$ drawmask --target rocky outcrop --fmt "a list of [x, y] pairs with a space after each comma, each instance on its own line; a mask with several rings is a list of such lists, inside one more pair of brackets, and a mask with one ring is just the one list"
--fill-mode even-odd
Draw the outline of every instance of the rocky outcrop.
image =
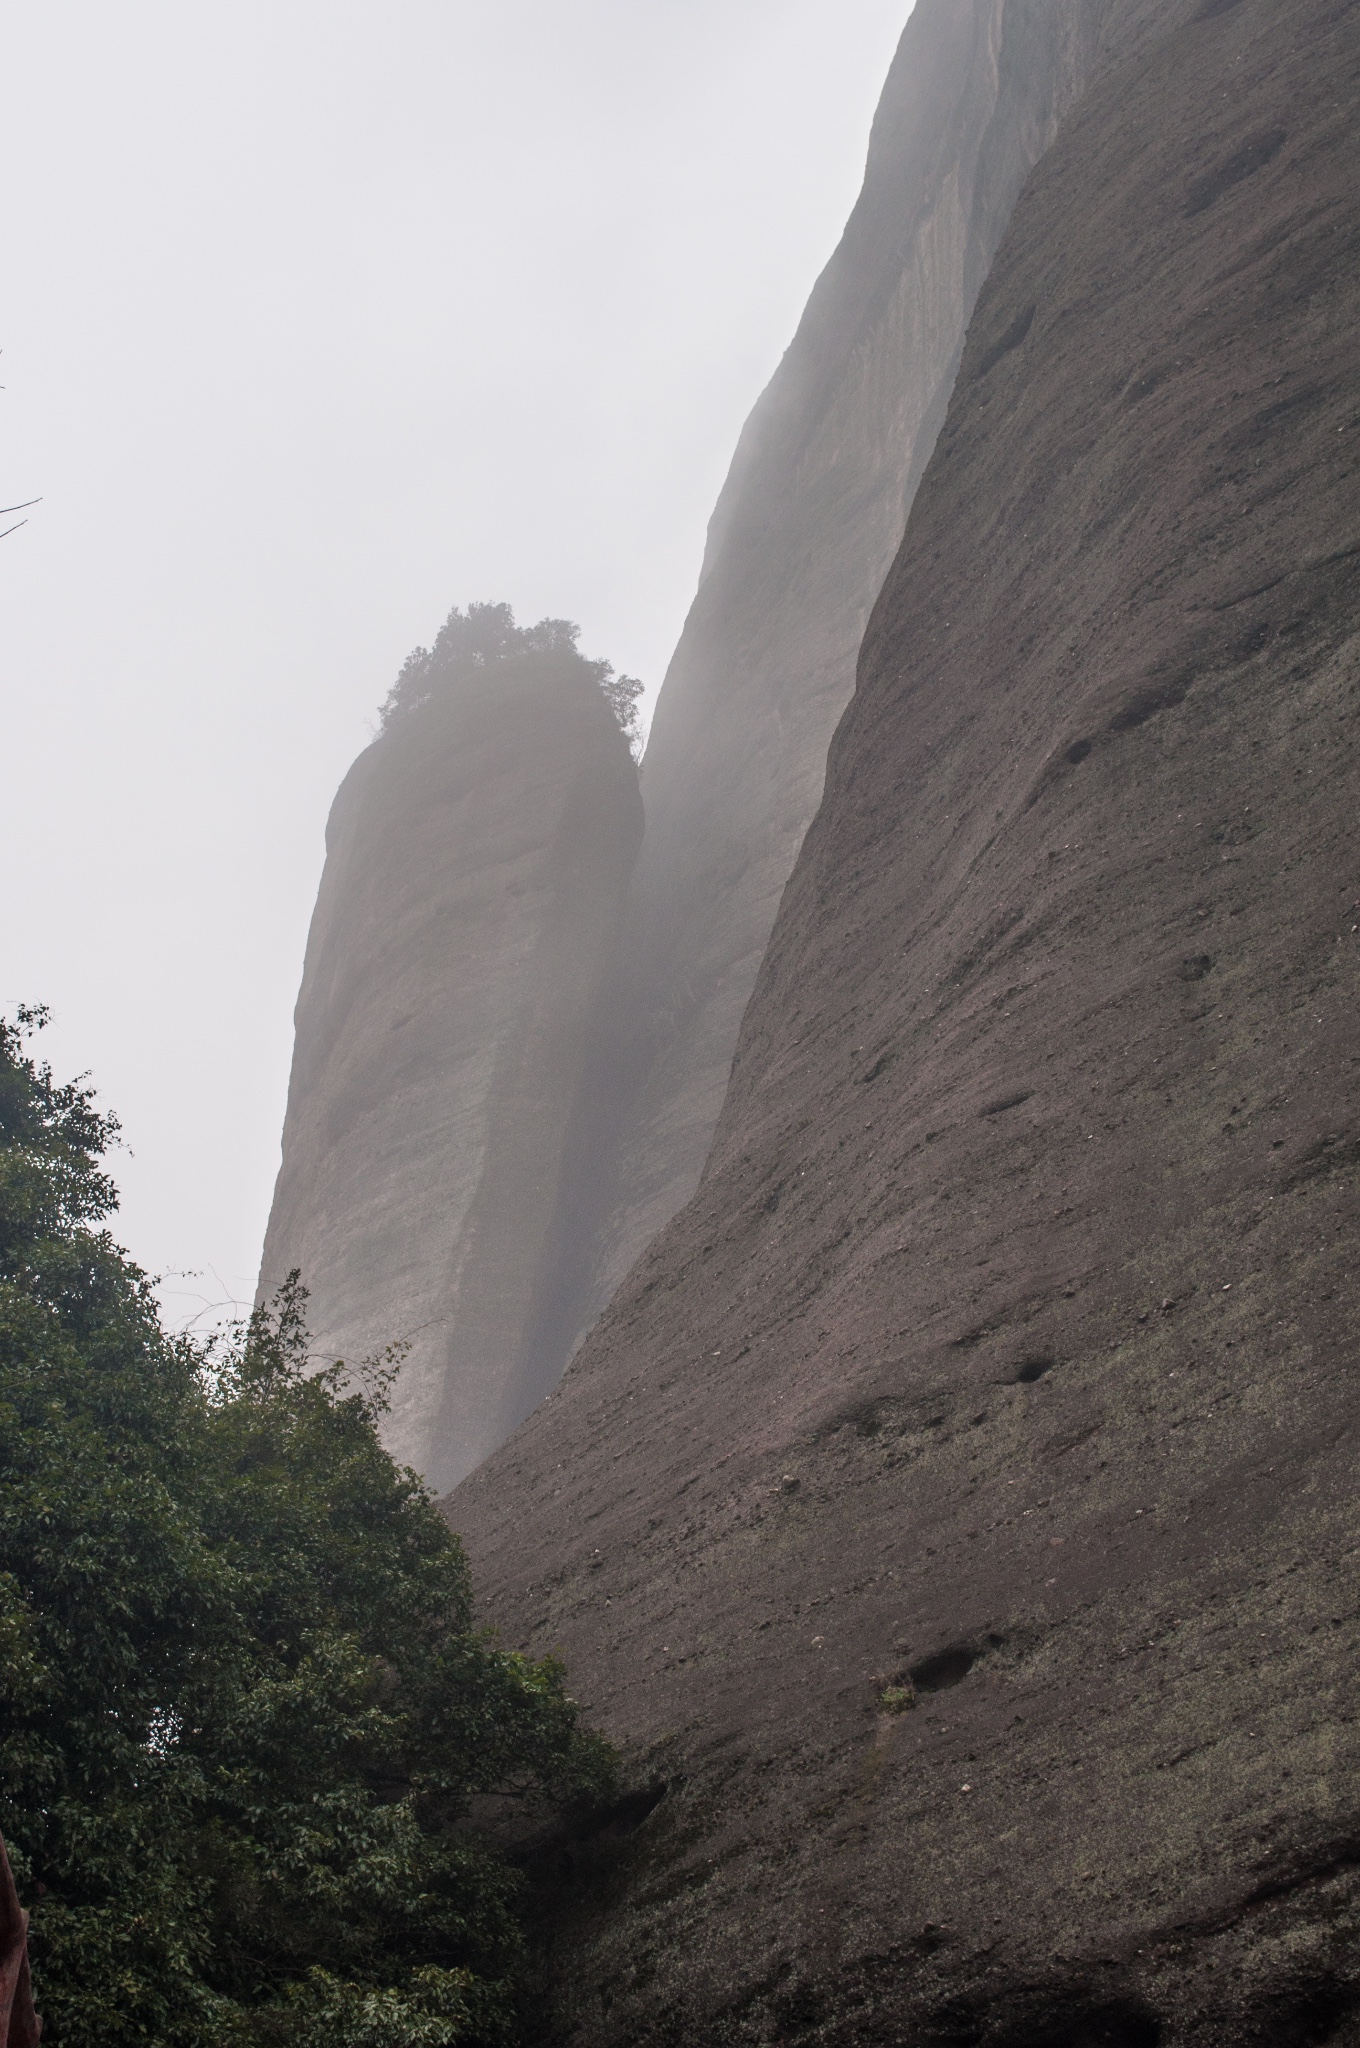
[[1092, 2044], [1354, 2042], [1360, 2014], [1360, 1841], [1355, 1374], [1360, 1363], [1360, 885], [1354, 824], [1360, 812], [1360, 11], [1348, 0], [1163, 0], [1118, 16], [1138, 48], [1097, 77], [1026, 185], [978, 304], [946, 422], [864, 644], [857, 685], [748, 1010], [716, 1141], [700, 1189], [636, 1266], [554, 1394], [450, 1502], [486, 1599], [510, 1640], [564, 1648], [578, 1696], [631, 1749], [642, 1794], [613, 1824], [641, 1820], [605, 1888], [579, 1893], [552, 1959], [562, 2032], [581, 2048], [709, 2042]]
[[263, 1259], [263, 1294], [297, 1266], [311, 1292], [311, 1327], [319, 1356], [358, 1359], [398, 1340], [412, 1347], [396, 1386], [387, 1439], [395, 1453], [441, 1484], [452, 1484], [507, 1435], [545, 1391], [531, 1351], [544, 1291], [560, 1260], [566, 1137], [585, 1081], [584, 1042], [643, 824], [635, 765], [596, 674], [564, 638], [546, 650], [512, 628], [511, 650], [488, 661], [437, 657], [429, 695], [402, 711], [351, 768], [330, 813], [326, 863], [305, 959], [281, 1166]]
[[[457, 1257], [429, 1264], [422, 1236], [407, 1234], [407, 1203], [461, 1215], [469, 1154], [408, 1119], [410, 1104], [391, 1104], [383, 1194], [357, 1174], [343, 1195], [318, 1173], [318, 1139], [301, 1139], [298, 1118], [323, 1113], [334, 1078], [311, 1085], [311, 1112], [290, 1108], [284, 1171], [264, 1264], [268, 1280], [295, 1251], [315, 1287], [318, 1334], [327, 1348], [417, 1328], [416, 1353], [401, 1382], [394, 1440], [439, 1484], [463, 1472], [473, 1442], [484, 1455], [523, 1414], [527, 1390], [546, 1391], [634, 1258], [693, 1190], [716, 1123], [739, 1027], [780, 896], [820, 794], [828, 741], [852, 688], [856, 651], [944, 412], [970, 312], [1021, 183], [1099, 57], [1104, 7], [1094, 0], [919, 0], [901, 41], [873, 126], [863, 192], [784, 360], [746, 426], [712, 522], [698, 594], [659, 699], [644, 767], [647, 829], [607, 975], [602, 976], [554, 1172], [553, 1226], [528, 1254], [528, 1307], [515, 1298], [513, 1338], [489, 1310], [470, 1377], [505, 1376], [501, 1430], [429, 1408], [440, 1329], [459, 1347], [476, 1290]], [[500, 1012], [468, 1007], [454, 1099], [499, 1052]], [[346, 900], [374, 892], [357, 852], [326, 879], [318, 929], [347, 930]], [[496, 1222], [474, 1220], [480, 1259], [519, 1262], [523, 1249], [514, 1201], [501, 1210], [505, 1245], [492, 1252]], [[306, 987], [298, 1015], [298, 1083], [318, 1065], [310, 1033], [330, 1030]], [[415, 1019], [443, 999], [414, 960], [401, 969]], [[519, 923], [509, 898], [504, 945], [514, 951]], [[441, 856], [451, 871], [467, 854], [460, 840]], [[491, 1036], [474, 1053], [474, 1013]], [[384, 1120], [375, 1095], [362, 1114]]]
[[873, 125], [863, 191], [782, 363], [745, 427], [712, 521], [698, 592], [658, 700], [643, 771], [647, 831], [630, 890], [618, 975], [598, 1030], [598, 1120], [578, 1133], [577, 1243], [562, 1275], [559, 1310], [540, 1340], [546, 1370], [556, 1370], [646, 1243], [694, 1190], [717, 1121], [740, 1023], [785, 883], [821, 794], [827, 746], [853, 687], [856, 653], [949, 397], [970, 312], [1022, 182], [1080, 89], [1098, 52], [1105, 7], [1062, 0], [919, 0], [903, 34]]

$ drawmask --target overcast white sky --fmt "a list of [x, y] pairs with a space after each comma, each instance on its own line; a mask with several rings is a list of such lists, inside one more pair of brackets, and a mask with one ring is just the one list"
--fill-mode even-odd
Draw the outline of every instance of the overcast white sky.
[[548, 612], [581, 621], [583, 649], [658, 685], [693, 591], [706, 523], [745, 414], [775, 366], [858, 191], [871, 115], [910, 0], [361, 0], [31, 0], [3, 7], [0, 149], [0, 504], [43, 494], [28, 524], [0, 547], [0, 1002], [47, 1001], [57, 1016], [46, 1049], [62, 1076], [86, 1068], [125, 1126], [119, 1236], [165, 1283], [173, 1319], [251, 1292], [278, 1156], [297, 985], [331, 797], [409, 647], [431, 638], [452, 603], [506, 598], [526, 623]]

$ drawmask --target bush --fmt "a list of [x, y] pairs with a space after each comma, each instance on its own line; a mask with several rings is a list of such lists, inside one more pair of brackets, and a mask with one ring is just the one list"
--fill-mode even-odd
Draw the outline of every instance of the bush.
[[637, 701], [645, 688], [638, 679], [616, 674], [608, 660], [589, 660], [577, 649], [580, 627], [567, 620], [545, 618], [530, 628], [517, 628], [510, 605], [502, 603], [472, 603], [465, 614], [455, 606], [430, 649], [418, 646], [408, 657], [379, 714], [384, 731], [397, 719], [409, 715], [469, 670], [484, 669], [515, 657], [568, 658], [587, 672], [603, 694], [636, 758], [642, 742]]
[[294, 1274], [274, 1303], [222, 1343], [204, 1347], [164, 1332], [148, 1282], [102, 1228], [116, 1197], [98, 1162], [118, 1129], [81, 1084], [58, 1085], [24, 1048], [42, 1013], [23, 1012], [0, 1033], [0, 1820], [31, 1923], [35, 1991], [52, 2043], [210, 2048], [244, 2041], [312, 2048], [431, 2048], [509, 2038], [521, 1945], [515, 1874], [466, 1825], [471, 1797], [492, 1789], [543, 1804], [606, 1793], [613, 1771], [605, 1745], [585, 1732], [558, 1665], [511, 1655], [474, 1627], [465, 1557], [417, 1476], [394, 1466], [377, 1433], [393, 1363], [315, 1371], [308, 1357], [304, 1292]]

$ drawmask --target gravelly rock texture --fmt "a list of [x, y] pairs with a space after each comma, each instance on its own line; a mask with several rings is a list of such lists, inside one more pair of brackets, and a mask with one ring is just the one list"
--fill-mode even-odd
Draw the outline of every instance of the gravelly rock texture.
[[870, 611], [901, 540], [908, 507], [943, 417], [971, 310], [1021, 185], [1099, 56], [1108, 8], [1090, 0], [918, 0], [889, 73], [873, 128], [862, 194], [781, 365], [745, 427], [711, 524], [698, 592], [658, 701], [643, 771], [647, 829], [630, 888], [617, 974], [597, 1027], [599, 1080], [574, 1167], [576, 1243], [559, 1276], [559, 1295], [539, 1340], [545, 1368], [556, 1372], [640, 1251], [694, 1190], [716, 1126], [740, 1023], [786, 881], [820, 798], [828, 744], [853, 688], [856, 656]]
[[513, 1641], [564, 1648], [578, 1692], [662, 1796], [564, 1912], [549, 1959], [560, 2037], [579, 2043], [995, 2043], [1014, 2048], [1360, 2040], [1360, 1794], [1356, 1470], [1360, 1135], [1360, 9], [1346, 0], [1170, 0], [1145, 10], [1138, 53], [1095, 81], [1026, 186], [978, 304], [946, 424], [864, 643], [858, 683], [745, 1020], [718, 1135], [700, 1189], [632, 1272], [556, 1393], [450, 1500], [489, 1606]]
[[392, 1451], [442, 1484], [452, 1484], [507, 1436], [545, 1391], [532, 1354], [545, 1289], [559, 1262], [567, 1135], [585, 1080], [585, 1042], [642, 828], [641, 796], [628, 746], [587, 665], [571, 653], [500, 661], [392, 725], [352, 766], [328, 820], [327, 859], [304, 964], [281, 1167], [264, 1252], [260, 1290], [267, 1295], [295, 1265], [312, 1291], [311, 1324], [318, 1355], [359, 1358], [398, 1338], [413, 1347], [396, 1387], [388, 1435]]

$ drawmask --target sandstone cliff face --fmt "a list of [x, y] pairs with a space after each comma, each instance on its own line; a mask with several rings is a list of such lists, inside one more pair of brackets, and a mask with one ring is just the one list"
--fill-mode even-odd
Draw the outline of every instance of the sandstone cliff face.
[[312, 1291], [311, 1324], [318, 1355], [359, 1358], [397, 1339], [413, 1347], [397, 1385], [388, 1438], [396, 1455], [450, 1485], [504, 1438], [543, 1393], [530, 1352], [543, 1288], [559, 1259], [565, 1137], [583, 1080], [585, 1035], [641, 832], [641, 802], [629, 749], [586, 664], [568, 651], [469, 670], [448, 690], [395, 723], [356, 762], [338, 793], [328, 826], [326, 864], [307, 949], [280, 1174], [263, 1258], [262, 1292], [296, 1265]]
[[564, 1647], [577, 1691], [660, 1792], [604, 1891], [582, 1891], [553, 1957], [563, 2030], [576, 2044], [997, 2042], [1007, 2047], [1356, 2040], [1360, 2011], [1356, 1396], [1360, 1203], [1360, 381], [1360, 11], [1348, 0], [1164, 0], [1123, 14], [1139, 53], [1098, 76], [1027, 184], [980, 299], [946, 422], [864, 645], [857, 686], [745, 1020], [720, 1130], [700, 1189], [633, 1270], [555, 1394], [450, 1502], [487, 1600], [511, 1640]]
[[647, 830], [630, 891], [618, 976], [600, 1021], [597, 1120], [579, 1135], [577, 1245], [563, 1279], [562, 1306], [541, 1340], [545, 1365], [560, 1370], [582, 1330], [656, 1231], [694, 1190], [718, 1117], [738, 1030], [785, 883], [821, 794], [827, 746], [853, 687], [856, 654], [941, 420], [973, 304], [1020, 186], [1090, 71], [1105, 8], [1062, 0], [917, 0], [887, 81], [872, 132], [863, 192], [785, 358], [746, 426], [711, 524], [699, 590], [658, 701], [643, 772]]
[[[1101, 0], [918, 0], [890, 73], [873, 129], [863, 193], [784, 361], [748, 422], [712, 522], [699, 593], [660, 697], [645, 766], [646, 839], [606, 975], [595, 939], [617, 924], [619, 866], [610, 852], [593, 871], [603, 893], [584, 948], [567, 939], [560, 1028], [551, 1053], [520, 1041], [520, 961], [537, 908], [496, 879], [494, 803], [506, 801], [511, 836], [527, 795], [513, 776], [483, 783], [474, 808], [444, 804], [434, 783], [409, 806], [390, 754], [367, 755], [340, 796], [297, 1019], [296, 1071], [261, 1285], [298, 1263], [311, 1286], [318, 1346], [354, 1351], [415, 1331], [413, 1354], [400, 1383], [391, 1441], [438, 1485], [451, 1483], [497, 1444], [559, 1375], [581, 1334], [645, 1244], [693, 1189], [716, 1123], [739, 1025], [783, 887], [820, 794], [828, 741], [852, 688], [855, 654], [944, 410], [969, 314], [1020, 185], [1086, 77], [1100, 44]], [[542, 1058], [552, 1070], [538, 1115], [530, 1115], [521, 1079]], [[583, 892], [568, 919], [590, 919]], [[596, 992], [588, 1025], [577, 1006]]]

